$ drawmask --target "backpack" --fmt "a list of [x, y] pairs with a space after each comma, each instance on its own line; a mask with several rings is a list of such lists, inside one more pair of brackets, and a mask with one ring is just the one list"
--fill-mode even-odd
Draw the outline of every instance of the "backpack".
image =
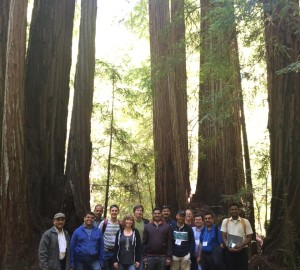
[[[103, 235], [107, 227], [108, 223], [108, 219], [104, 219], [102, 229], [102, 235]], [[122, 229], [122, 225], [121, 221], [118, 220], [119, 225], [120, 229]]]
[[[242, 226], [243, 226], [244, 231], [245, 235], [246, 236], [247, 236], [246, 231], [246, 226], [244, 218], [240, 217]], [[226, 226], [227, 230], [228, 233], [228, 226], [230, 219], [231, 218], [227, 218]]]

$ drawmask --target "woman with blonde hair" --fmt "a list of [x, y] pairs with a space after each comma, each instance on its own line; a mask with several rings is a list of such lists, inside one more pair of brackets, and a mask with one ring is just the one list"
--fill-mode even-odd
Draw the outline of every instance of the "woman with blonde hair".
[[141, 240], [140, 235], [137, 229], [135, 229], [135, 223], [134, 218], [130, 213], [124, 216], [122, 223], [122, 229], [119, 230], [116, 235], [113, 260], [115, 269], [124, 270], [133, 270], [138, 269], [140, 265], [141, 255]]

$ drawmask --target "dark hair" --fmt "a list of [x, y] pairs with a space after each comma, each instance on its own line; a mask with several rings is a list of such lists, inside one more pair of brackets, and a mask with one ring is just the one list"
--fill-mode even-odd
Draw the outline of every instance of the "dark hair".
[[159, 207], [155, 207], [154, 209], [153, 207], [152, 213], [155, 213], [153, 212], [159, 210], [161, 213], [161, 208]]
[[141, 208], [143, 213], [144, 211], [144, 207], [140, 204], [136, 205], [133, 207], [133, 214], [137, 209]]
[[135, 227], [135, 222], [134, 218], [131, 214], [127, 214], [123, 217], [122, 221], [121, 225], [122, 223], [122, 228], [125, 228], [125, 221], [129, 219], [132, 221], [133, 221], [132, 228], [133, 230]]
[[213, 218], [214, 218], [214, 214], [211, 212], [205, 212], [204, 217], [207, 215], [209, 215]]
[[94, 212], [90, 211], [86, 212], [86, 213], [84, 217], [88, 216], [86, 215], [91, 215], [95, 217], [95, 216]]
[[198, 213], [197, 212], [194, 216], [194, 220], [196, 217], [201, 217], [203, 221], [204, 219], [204, 218], [202, 214]]
[[110, 206], [109, 210], [111, 210], [113, 208], [117, 208], [119, 212], [119, 206], [115, 204], [114, 204]]
[[240, 208], [240, 205], [238, 203], [234, 202], [230, 204], [229, 203], [229, 208], [231, 208], [233, 206], [238, 206], [236, 207]]
[[168, 209], [171, 211], [171, 209], [169, 205], [163, 205], [161, 209], [161, 210]]

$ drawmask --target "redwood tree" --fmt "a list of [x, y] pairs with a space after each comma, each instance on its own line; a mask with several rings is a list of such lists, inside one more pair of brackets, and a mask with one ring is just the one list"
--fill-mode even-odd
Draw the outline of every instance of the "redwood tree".
[[28, 244], [29, 239], [28, 228], [27, 203], [26, 188], [27, 180], [25, 172], [24, 139], [24, 94], [26, 30], [27, 0], [11, 0], [9, 8], [7, 44], [6, 53], [6, 62], [5, 69], [3, 113], [1, 150], [0, 196], [1, 200], [0, 205], [0, 269], [26, 269], [26, 253], [29, 247]]
[[6, 56], [7, 38], [8, 24], [9, 10], [10, 0], [1, 0], [0, 3], [0, 152], [1, 150], [2, 131], [3, 109], [4, 91], [5, 85], [5, 78]]
[[81, 219], [90, 208], [89, 202], [90, 198], [89, 177], [91, 162], [91, 157], [92, 145], [90, 137], [91, 129], [91, 117], [93, 101], [95, 61], [95, 36], [96, 26], [97, 0], [91, 0], [89, 1], [81, 1], [81, 14], [79, 44], [74, 89], [74, 95], [71, 125], [69, 137], [67, 162], [66, 171], [66, 175], [72, 191], [66, 202], [66, 210], [73, 218], [77, 217]]
[[299, 89], [300, 81], [300, 73], [292, 71], [287, 73], [277, 74], [278, 71], [299, 60], [300, 42], [299, 25], [300, 27], [299, 12], [299, 1], [294, 0], [290, 1], [271, 1], [267, 0], [263, 1], [265, 16], [265, 30], [267, 61], [268, 89], [269, 111], [270, 150], [272, 187], [272, 192], [270, 224], [267, 231], [267, 237], [264, 243], [264, 254], [269, 256], [271, 261], [287, 269], [291, 270], [299, 267], [300, 247], [299, 243], [300, 233], [300, 216], [298, 213], [300, 206], [300, 190], [299, 186], [300, 168], [299, 142], [300, 130], [300, 93]]
[[213, 207], [225, 205], [221, 201], [223, 195], [232, 195], [238, 192], [240, 188], [245, 185], [243, 166], [240, 113], [240, 91], [241, 87], [239, 77], [239, 68], [235, 19], [232, 2], [228, 1], [220, 3], [213, 3], [207, 0], [201, 0], [201, 28], [200, 81], [199, 112], [199, 153], [197, 186], [195, 195], [193, 197], [193, 202], [203, 202]]
[[33, 224], [39, 223], [38, 228], [43, 229], [43, 217], [51, 220], [54, 213], [61, 210], [63, 194], [66, 183], [64, 175], [65, 152], [67, 128], [67, 120], [69, 96], [69, 82], [71, 62], [73, 24], [75, 0], [35, 0], [30, 28], [26, 70], [25, 99], [25, 110], [26, 156], [28, 163], [27, 170], [28, 184], [27, 188], [30, 199], [29, 204], [31, 217], [36, 219]]
[[153, 109], [155, 164], [156, 203], [160, 205], [168, 203], [174, 209], [185, 208], [190, 191], [188, 168], [187, 141], [186, 80], [185, 55], [183, 1], [171, 1], [172, 12], [170, 14], [169, 5], [169, 1], [151, 0], [149, 4], [150, 32], [151, 68], [151, 77], [153, 96]]

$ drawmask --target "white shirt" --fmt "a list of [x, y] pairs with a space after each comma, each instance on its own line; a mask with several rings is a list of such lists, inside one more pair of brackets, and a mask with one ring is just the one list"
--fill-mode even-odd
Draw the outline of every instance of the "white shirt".
[[63, 229], [62, 231], [60, 231], [56, 229], [58, 236], [59, 252], [59, 259], [62, 260], [64, 259], [66, 255], [67, 243]]

